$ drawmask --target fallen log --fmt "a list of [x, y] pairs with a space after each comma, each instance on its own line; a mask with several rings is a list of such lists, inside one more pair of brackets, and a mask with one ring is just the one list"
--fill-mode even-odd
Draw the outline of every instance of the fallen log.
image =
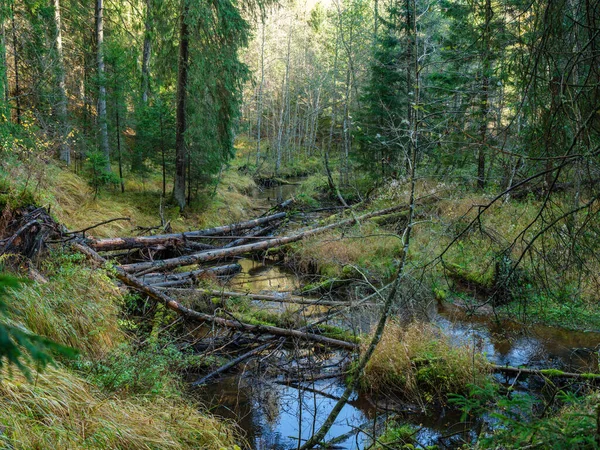
[[280, 212], [275, 214], [260, 218], [244, 222], [207, 229], [188, 232], [125, 238], [88, 239], [83, 242], [91, 248], [97, 251], [107, 251], [128, 249], [141, 248], [159, 244], [172, 246], [176, 245], [180, 245], [188, 240], [198, 238], [209, 236], [216, 236], [231, 232], [252, 228], [286, 217], [287, 212]]
[[356, 218], [351, 218], [328, 225], [312, 229], [289, 236], [269, 239], [255, 243], [243, 245], [226, 249], [216, 249], [164, 260], [152, 261], [131, 264], [120, 266], [127, 272], [131, 273], [138, 272], [143, 273], [148, 270], [157, 271], [164, 271], [172, 269], [176, 267], [189, 265], [216, 260], [222, 258], [234, 256], [249, 252], [266, 250], [272, 248], [278, 247], [310, 237], [341, 226], [351, 225], [357, 222], [393, 212], [406, 208], [406, 205], [399, 205], [394, 207], [369, 213]]
[[192, 271], [174, 274], [162, 274], [148, 275], [143, 277], [142, 281], [154, 287], [159, 287], [180, 286], [197, 280], [202, 274], [212, 274], [217, 276], [234, 274], [242, 270], [240, 264], [229, 264], [227, 265], [219, 266], [208, 268], [204, 268]]
[[[203, 289], [185, 289], [178, 288], [174, 289], [167, 289], [170, 291], [191, 293], [195, 293], [203, 295], [207, 295], [219, 297], [234, 297], [243, 298], [245, 297], [252, 300], [273, 302], [280, 303], [290, 303], [304, 305], [325, 306], [340, 307], [351, 306], [353, 305], [347, 302], [323, 300], [313, 300], [302, 297], [290, 295], [279, 295], [255, 294], [240, 292]], [[373, 306], [378, 304], [372, 303], [360, 303], [364, 306]], [[163, 288], [157, 284], [151, 286]]]
[[277, 227], [272, 225], [257, 230], [235, 240], [222, 247], [225, 248], [230, 248], [238, 246], [246, 243], [250, 241], [254, 238], [266, 235], [272, 231]]
[[[159, 290], [144, 283], [139, 279], [127, 273], [120, 266], [116, 266], [109, 272], [126, 285], [135, 289], [186, 318], [202, 323], [208, 322], [213, 324], [254, 334], [269, 334], [277, 336], [289, 337], [353, 351], [358, 349], [358, 345], [350, 342], [331, 338], [325, 336], [272, 326], [247, 324], [237, 320], [225, 319], [198, 312], [186, 307]], [[106, 264], [107, 260], [85, 244], [75, 242], [71, 245], [79, 251], [98, 263]]]
[[592, 373], [576, 373], [566, 372], [555, 369], [535, 369], [498, 365], [492, 364], [491, 369], [495, 372], [516, 376], [521, 375], [535, 375], [547, 378], [566, 378], [584, 380], [596, 381], [596, 382], [600, 381], [600, 374]]
[[[240, 356], [232, 360], [205, 376], [190, 384], [195, 387], [200, 386], [204, 384], [208, 381], [222, 373], [232, 368], [257, 354], [263, 351], [276, 344], [277, 342], [269, 342], [267, 343], [247, 352]], [[282, 340], [278, 342], [282, 342], [283, 338]]]

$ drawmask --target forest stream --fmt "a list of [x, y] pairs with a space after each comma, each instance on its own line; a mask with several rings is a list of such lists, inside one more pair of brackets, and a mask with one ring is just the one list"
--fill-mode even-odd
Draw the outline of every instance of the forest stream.
[[[247, 441], [257, 450], [273, 450], [294, 449], [298, 447], [298, 436], [306, 440], [322, 424], [344, 389], [344, 380], [339, 377], [314, 381], [290, 383], [282, 370], [314, 377], [337, 373], [347, 361], [341, 352], [319, 353], [282, 348], [265, 357], [243, 366], [241, 370], [220, 378], [198, 391], [201, 401], [217, 415], [233, 420], [244, 430]], [[461, 307], [433, 304], [427, 312], [428, 320], [437, 325], [454, 343], [468, 343], [495, 364], [536, 368], [553, 368], [576, 372], [589, 371], [598, 365], [598, 349], [600, 345], [600, 333], [580, 332], [542, 325], [524, 325], [510, 321], [497, 322], [481, 315], [470, 315]], [[355, 394], [344, 408], [325, 440], [335, 439], [335, 449], [366, 449], [387, 417], [391, 415], [417, 427], [415, 441], [424, 446], [437, 444], [442, 448], [452, 448], [473, 440], [484, 418], [475, 423], [465, 424], [457, 410], [439, 408], [423, 411], [416, 406]], [[260, 261], [246, 258], [237, 261], [243, 267], [241, 272], [227, 281], [226, 289], [256, 293], [290, 292], [302, 285], [299, 276], [281, 265], [278, 261], [266, 259]], [[365, 333], [375, 323], [377, 311], [362, 308], [345, 319], [345, 324]], [[256, 194], [257, 199], [274, 204], [295, 191], [297, 185], [284, 185], [270, 188]], [[507, 385], [514, 384], [517, 390], [538, 393], [541, 388], [535, 381], [523, 377], [517, 384], [514, 378], [498, 375], [497, 380]], [[268, 304], [262, 307], [285, 309], [285, 305]], [[309, 365], [314, 371], [308, 375], [303, 372]], [[275, 358], [277, 365], [268, 362]]]

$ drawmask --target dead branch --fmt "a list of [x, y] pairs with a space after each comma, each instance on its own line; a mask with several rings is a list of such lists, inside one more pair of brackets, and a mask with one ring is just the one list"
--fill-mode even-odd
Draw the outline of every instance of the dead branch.
[[281, 212], [272, 215], [244, 222], [207, 229], [180, 233], [165, 234], [152, 236], [144, 236], [132, 238], [87, 239], [86, 244], [96, 251], [106, 251], [141, 248], [159, 244], [182, 244], [188, 240], [202, 237], [223, 235], [223, 234], [255, 227], [261, 225], [286, 217], [287, 213]]

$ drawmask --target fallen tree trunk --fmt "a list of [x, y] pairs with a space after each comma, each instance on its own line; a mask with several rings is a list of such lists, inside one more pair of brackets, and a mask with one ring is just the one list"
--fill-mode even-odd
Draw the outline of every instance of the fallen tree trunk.
[[[324, 300], [313, 300], [302, 297], [290, 295], [279, 295], [257, 294], [216, 290], [200, 289], [179, 289], [167, 289], [170, 291], [195, 293], [203, 295], [209, 295], [217, 297], [236, 297], [243, 298], [245, 297], [252, 300], [273, 302], [280, 303], [290, 303], [303, 305], [326, 306], [339, 307], [352, 306], [352, 304], [347, 302]], [[360, 303], [364, 306], [373, 306], [378, 304], [372, 303]], [[153, 284], [153, 287], [163, 288], [157, 284]]]
[[222, 258], [234, 256], [249, 252], [266, 250], [272, 248], [278, 247], [304, 239], [324, 232], [339, 227], [353, 224], [360, 221], [387, 214], [406, 208], [406, 205], [399, 205], [394, 207], [362, 215], [356, 219], [352, 218], [321, 227], [312, 229], [286, 237], [275, 238], [250, 244], [243, 245], [226, 249], [216, 249], [170, 259], [137, 263], [120, 266], [126, 271], [130, 273], [138, 272], [142, 273], [148, 270], [157, 271], [164, 271], [172, 269], [179, 266], [189, 265], [216, 260]]
[[242, 267], [238, 264], [230, 264], [226, 265], [208, 268], [204, 268], [188, 272], [173, 274], [150, 274], [143, 277], [142, 281], [154, 287], [163, 287], [183, 285], [197, 280], [202, 274], [227, 275], [239, 272]]
[[281, 212], [272, 215], [244, 222], [207, 229], [180, 233], [165, 234], [153, 236], [147, 236], [124, 238], [90, 239], [85, 241], [86, 245], [97, 251], [107, 251], [129, 249], [142, 248], [159, 244], [172, 246], [184, 244], [186, 240], [211, 236], [221, 235], [227, 233], [256, 227], [286, 217], [287, 213]]
[[275, 229], [276, 227], [272, 225], [256, 230], [227, 244], [222, 248], [230, 248], [245, 244], [246, 243], [257, 237], [266, 235]]
[[232, 368], [248, 359], [257, 354], [263, 351], [276, 344], [278, 342], [269, 342], [249, 351], [238, 357], [221, 366], [217, 369], [205, 376], [190, 384], [195, 387], [200, 386], [204, 384], [208, 381], [222, 373]]
[[494, 372], [502, 373], [515, 376], [522, 375], [535, 375], [547, 378], [566, 378], [584, 380], [596, 381], [596, 382], [600, 381], [600, 374], [592, 373], [577, 373], [565, 372], [555, 369], [535, 369], [504, 366], [492, 364], [491, 367]]
[[[126, 285], [136, 289], [156, 301], [161, 303], [170, 309], [188, 319], [203, 323], [205, 322], [254, 334], [269, 334], [277, 336], [289, 337], [313, 342], [333, 347], [341, 348], [349, 350], [357, 350], [358, 346], [353, 343], [310, 333], [301, 332], [297, 330], [291, 330], [273, 326], [248, 324], [235, 320], [221, 318], [198, 312], [186, 307], [162, 292], [144, 283], [140, 280], [124, 271], [121, 267], [117, 266], [110, 273]], [[101, 256], [91, 248], [81, 243], [73, 243], [74, 248], [78, 250], [100, 264], [106, 264], [107, 260]]]

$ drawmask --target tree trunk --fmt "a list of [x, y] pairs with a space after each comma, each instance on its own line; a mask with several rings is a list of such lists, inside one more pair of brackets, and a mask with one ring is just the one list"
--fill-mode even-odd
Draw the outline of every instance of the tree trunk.
[[185, 140], [186, 122], [186, 105], [188, 70], [189, 48], [189, 34], [187, 22], [187, 18], [189, 7], [186, 0], [182, 0], [183, 4], [180, 19], [180, 35], [177, 90], [176, 133], [176, 169], [173, 194], [176, 201], [182, 212], [186, 205], [186, 168], [187, 152]]
[[262, 17], [261, 43], [260, 58], [260, 81], [258, 93], [257, 106], [257, 139], [256, 162], [257, 170], [260, 165], [261, 151], [261, 140], [263, 105], [264, 72], [264, 61], [265, 39], [265, 30], [266, 26], [264, 13]]
[[122, 158], [121, 139], [120, 132], [121, 134], [119, 109], [118, 98], [116, 98], [115, 101], [116, 137], [117, 141], [118, 159], [119, 179], [120, 177], [121, 192], [124, 193], [125, 191], [124, 180], [123, 176], [122, 163]]
[[161, 156], [162, 178], [162, 198], [166, 197], [166, 158], [165, 151], [166, 153], [164, 138], [164, 127], [163, 114], [162, 109], [159, 113], [160, 138], [161, 150]]
[[85, 243], [97, 251], [109, 251], [129, 249], [142, 248], [158, 245], [164, 245], [182, 243], [189, 239], [211, 236], [216, 236], [251, 228], [284, 218], [288, 214], [283, 212], [244, 222], [233, 224], [202, 230], [181, 233], [177, 233], [131, 238], [111, 238], [95, 240], [89, 240]]
[[68, 120], [68, 114], [65, 75], [62, 41], [61, 21], [60, 0], [54, 0], [54, 15], [56, 31], [55, 38], [55, 47], [57, 60], [56, 63], [56, 74], [58, 83], [59, 103], [58, 107], [60, 134], [61, 141], [60, 148], [60, 159], [68, 165], [71, 163], [71, 155], [70, 146], [68, 141], [70, 132], [70, 128]]
[[[181, 315], [187, 319], [204, 323], [210, 323], [220, 326], [255, 334], [271, 334], [277, 336], [289, 337], [353, 351], [358, 348], [357, 344], [345, 341], [330, 338], [320, 335], [302, 332], [297, 330], [285, 329], [273, 326], [259, 325], [253, 325], [241, 322], [238, 320], [232, 320], [201, 313], [186, 307], [162, 292], [142, 282], [137, 278], [128, 274], [117, 266], [111, 272], [111, 274], [128, 286], [133, 288]], [[91, 258], [98, 263], [105, 264], [107, 261], [91, 249], [81, 244], [75, 243], [73, 245], [77, 250]]]
[[150, 274], [144, 277], [142, 281], [155, 287], [166, 287], [179, 286], [194, 283], [198, 280], [201, 275], [206, 274], [212, 274], [216, 276], [223, 275], [229, 275], [237, 273], [241, 271], [241, 266], [238, 264], [230, 264], [226, 265], [199, 269], [187, 272], [172, 274]]
[[151, 49], [152, 27], [152, 0], [146, 0], [146, 16], [144, 26], [145, 26], [145, 30], [143, 46], [142, 65], [142, 77], [141, 81], [142, 103], [147, 106], [150, 86], [150, 67]]
[[96, 28], [97, 50], [98, 90], [98, 123], [100, 130], [100, 144], [101, 150], [106, 160], [105, 171], [111, 172], [110, 161], [110, 152], [108, 130], [106, 98], [106, 82], [104, 56], [104, 41], [103, 18], [103, 10], [104, 12], [103, 0], [96, 0]]
[[0, 123], [9, 120], [9, 110], [8, 106], [9, 98], [9, 89], [7, 72], [8, 70], [8, 64], [6, 48], [6, 34], [5, 21], [8, 15], [4, 5], [0, 9], [0, 94], [2, 97], [2, 101], [0, 101]]
[[15, 17], [14, 4], [11, 11], [12, 29], [13, 53], [14, 64], [15, 80], [15, 89], [16, 111], [16, 123], [20, 125], [21, 123], [21, 103], [20, 96], [21, 96], [20, 87], [19, 57], [18, 44], [15, 21]]
[[279, 119], [278, 129], [277, 148], [275, 172], [275, 175], [278, 175], [281, 167], [283, 146], [283, 137], [285, 125], [286, 107], [288, 105], [289, 89], [289, 77], [290, 63], [291, 41], [292, 31], [291, 20], [290, 22], [288, 32], [286, 59], [286, 65], [284, 79], [282, 85], [282, 101]]
[[[287, 303], [305, 305], [339, 307], [352, 306], [351, 302], [323, 300], [317, 300], [291, 295], [284, 295], [278, 294], [274, 295], [262, 294], [254, 294], [243, 292], [237, 292], [203, 289], [191, 289], [167, 289], [168, 292], [177, 292], [196, 293], [199, 295], [209, 295], [213, 297], [229, 297], [246, 298], [252, 300], [279, 303]], [[361, 303], [361, 306], [374, 306], [378, 304], [371, 302], [369, 303]], [[152, 287], [163, 287], [164, 283], [153, 283]]]
[[478, 162], [477, 185], [479, 189], [484, 189], [485, 185], [486, 172], [485, 168], [486, 160], [487, 135], [489, 108], [489, 81], [491, 67], [490, 54], [490, 26], [493, 13], [491, 4], [491, 0], [485, 0], [485, 23], [484, 34], [482, 38], [483, 51], [482, 58], [482, 77], [481, 106], [480, 113], [481, 117], [480, 130], [480, 144], [478, 154]]

